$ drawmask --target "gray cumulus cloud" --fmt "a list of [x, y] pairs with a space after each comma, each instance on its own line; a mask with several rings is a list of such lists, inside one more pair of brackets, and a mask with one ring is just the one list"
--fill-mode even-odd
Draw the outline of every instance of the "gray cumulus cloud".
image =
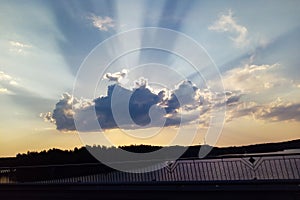
[[[99, 130], [99, 124], [102, 130], [118, 128], [134, 129], [161, 125], [162, 121], [164, 126], [176, 126], [183, 124], [190, 123], [197, 120], [204, 124], [208, 124], [205, 119], [209, 120], [209, 112], [213, 109], [217, 109], [223, 106], [229, 106], [238, 105], [241, 95], [237, 92], [224, 92], [224, 94], [213, 94], [208, 90], [201, 90], [190, 81], [183, 81], [176, 86], [171, 90], [162, 90], [155, 93], [147, 86], [146, 79], [143, 79], [143, 84], [135, 84], [134, 89], [128, 89], [123, 87], [117, 83], [108, 86], [106, 95], [92, 100], [84, 100], [73, 97], [69, 94], [65, 93], [59, 101], [57, 102], [53, 111], [45, 114], [41, 115], [45, 120], [55, 124], [57, 130], [68, 131], [76, 130], [76, 125], [79, 125], [81, 130], [90, 131]], [[94, 124], [93, 121], [97, 121], [97, 125]], [[125, 115], [127, 111], [130, 115]], [[221, 98], [223, 95], [224, 99]]]
[[[132, 89], [127, 89], [119, 85], [118, 83], [108, 86], [107, 95], [91, 100], [88, 104], [87, 102], [83, 103], [82, 100], [77, 99], [66, 93], [62, 97], [56, 104], [53, 112], [41, 115], [45, 120], [54, 123], [56, 126], [57, 130], [71, 131], [76, 129], [74, 118], [79, 119], [86, 126], [85, 131], [91, 131], [97, 128], [89, 124], [89, 121], [95, 116], [88, 116], [84, 114], [94, 109], [96, 114], [95, 117], [102, 129], [110, 129], [117, 128], [121, 125], [128, 128], [134, 128], [148, 126], [150, 123], [154, 126], [161, 121], [165, 121], [165, 126], [171, 126], [180, 124], [182, 122], [188, 122], [195, 119], [195, 117], [191, 117], [181, 118], [180, 116], [179, 109], [187, 111], [198, 109], [201, 104], [201, 99], [199, 95], [199, 89], [189, 81], [184, 81], [176, 86], [174, 90], [170, 91], [170, 96], [166, 97], [166, 90], [161, 90], [156, 94], [147, 87], [147, 84], [136, 84], [136, 87]], [[124, 108], [129, 109], [130, 121], [126, 115], [121, 112], [117, 112], [120, 120], [115, 121], [112, 105], [121, 111]], [[153, 113], [160, 113], [151, 117], [150, 114], [152, 109]], [[116, 97], [114, 101], [112, 96]]]

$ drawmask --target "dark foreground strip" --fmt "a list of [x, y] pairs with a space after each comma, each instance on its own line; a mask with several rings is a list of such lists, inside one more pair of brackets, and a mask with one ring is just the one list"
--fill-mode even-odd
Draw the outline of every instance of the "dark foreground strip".
[[126, 183], [104, 184], [91, 183], [85, 184], [80, 183], [74, 184], [0, 184], [0, 199], [3, 200], [17, 199], [24, 200], [33, 200], [37, 199], [42, 200], [49, 200], [68, 199], [72, 200], [81, 199], [148, 199], [154, 200], [159, 199], [173, 200], [180, 199], [186, 200], [191, 199], [201, 200], [199, 199], [212, 200], [210, 199], [227, 200], [238, 199], [245, 200], [247, 199], [256, 200], [280, 199], [285, 200], [300, 200], [300, 180], [295, 181], [253, 181], [215, 182], [162, 182], [140, 183]]

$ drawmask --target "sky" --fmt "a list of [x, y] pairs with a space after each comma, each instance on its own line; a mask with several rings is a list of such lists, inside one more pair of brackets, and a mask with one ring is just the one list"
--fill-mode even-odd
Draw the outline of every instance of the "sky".
[[[86, 145], [99, 145], [114, 146], [136, 144], [167, 145], [192, 145], [206, 143], [217, 146], [238, 146], [250, 144], [285, 141], [300, 138], [300, 74], [299, 70], [300, 26], [299, 1], [219, 1], [133, 0], [61, 1], [55, 0], [35, 1], [3, 0], [0, 4], [0, 122], [0, 156], [10, 156], [29, 151], [37, 151], [53, 148], [70, 149]], [[158, 48], [143, 48], [148, 45]]]

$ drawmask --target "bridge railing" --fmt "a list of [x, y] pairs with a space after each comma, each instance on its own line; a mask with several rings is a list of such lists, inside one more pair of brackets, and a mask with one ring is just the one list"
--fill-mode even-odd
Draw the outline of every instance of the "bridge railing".
[[207, 159], [194, 159], [178, 160], [174, 162], [165, 162], [166, 166], [163, 168], [159, 168], [162, 166], [152, 166], [153, 171], [144, 173], [128, 173], [116, 171], [105, 173], [95, 174], [84, 176], [65, 178], [47, 181], [43, 181], [40, 183], [73, 183], [77, 182], [106, 183], [129, 182], [169, 181], [235, 181], [268, 180], [300, 180], [300, 155], [274, 155], [272, 156], [260, 156], [238, 157]]
[[[10, 172], [11, 182], [24, 182], [47, 183], [107, 183], [130, 182], [146, 182], [159, 181], [157, 182], [172, 181], [240, 181], [263, 180], [300, 180], [300, 154], [287, 155], [243, 155], [218, 157], [203, 159], [192, 159], [192, 158], [174, 161], [162, 161], [165, 167], [161, 168], [161, 165], [156, 165], [144, 170], [151, 172], [137, 173], [139, 170], [134, 173], [127, 173], [105, 168], [100, 164], [76, 164], [62, 165], [40, 166], [31, 166], [11, 168], [7, 169], [1, 168], [3, 174]], [[1, 182], [6, 182], [10, 180], [4, 177]]]

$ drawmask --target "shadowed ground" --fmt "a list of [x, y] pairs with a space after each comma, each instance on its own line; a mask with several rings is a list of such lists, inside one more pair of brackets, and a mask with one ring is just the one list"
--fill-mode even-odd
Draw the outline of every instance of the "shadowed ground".
[[270, 182], [262, 181], [253, 181], [251, 182], [221, 182], [207, 183], [196, 182], [158, 183], [110, 184], [53, 184], [41, 185], [33, 184], [1, 185], [0, 190], [0, 199], [18, 199], [27, 200], [43, 199], [47, 200], [58, 199], [220, 199], [224, 200], [241, 199], [262, 200], [273, 199], [296, 200], [300, 199], [300, 181], [278, 182], [274, 181]]

